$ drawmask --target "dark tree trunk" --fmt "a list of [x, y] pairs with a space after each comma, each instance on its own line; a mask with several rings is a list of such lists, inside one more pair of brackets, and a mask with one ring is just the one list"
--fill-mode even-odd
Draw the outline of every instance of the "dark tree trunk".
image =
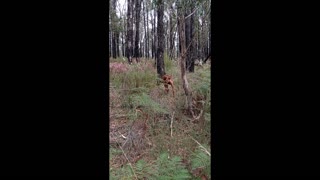
[[146, 46], [147, 44], [146, 49], [146, 57], [149, 58], [149, 21], [148, 10], [147, 1], [145, 1], [146, 3], [145, 2], [146, 7], [147, 21], [146, 27], [147, 29], [146, 34], [147, 38], [146, 36], [147, 39], [146, 44], [147, 42]]
[[116, 56], [116, 42], [115, 33], [112, 33], [112, 56], [115, 60]]
[[125, 31], [126, 33], [125, 28], [123, 33], [122, 31], [122, 56], [125, 57], [125, 51], [124, 38], [124, 33]]
[[127, 19], [127, 39], [126, 44], [127, 48], [126, 52], [128, 61], [130, 64], [132, 60], [133, 50], [133, 29], [132, 12], [132, 2], [133, 2], [132, 0], [128, 0], [128, 4]]
[[140, 39], [139, 34], [140, 16], [141, 3], [140, 2], [142, 1], [138, 0], [135, 0], [136, 2], [135, 9], [136, 7], [135, 15], [136, 13], [136, 19], [135, 17], [136, 23], [136, 34], [134, 49], [134, 56], [135, 58], [139, 58], [140, 56], [139, 50], [139, 46], [140, 42], [139, 44]]
[[144, 46], [143, 42], [140, 42], [139, 54], [140, 56], [138, 57], [144, 57], [143, 52], [144, 54], [143, 46]]
[[200, 24], [199, 18], [198, 16], [197, 22], [198, 26], [198, 30], [197, 35], [198, 33], [197, 42], [197, 59], [201, 59], [200, 52], [200, 47], [199, 49], [200, 45], [200, 31], [201, 33]]
[[169, 58], [169, 51], [170, 43], [169, 45], [170, 41], [169, 39], [170, 35], [169, 37], [170, 32], [169, 19], [166, 23], [166, 27], [165, 31], [166, 29], [165, 35], [166, 33], [166, 46], [165, 50], [166, 48], [166, 53]]
[[153, 21], [153, 58], [156, 58], [157, 56], [157, 40], [158, 36], [157, 38], [156, 25], [156, 11], [154, 8]]
[[[181, 52], [181, 34], [180, 34], [178, 36], [178, 44], [177, 57], [179, 57]], [[178, 17], [177, 18], [177, 29], [179, 32], [180, 33], [180, 29], [179, 31], [180, 26], [179, 13], [182, 13], [178, 11], [180, 10], [177, 10]]]
[[158, 43], [156, 56], [157, 66], [157, 72], [160, 76], [161, 78], [164, 74], [165, 76], [164, 58], [163, 56], [165, 43], [164, 34], [164, 28], [163, 19], [164, 9], [163, 0], [159, 0], [158, 3], [158, 16], [157, 29], [157, 33]]
[[112, 48], [111, 43], [112, 45], [111, 40], [111, 31], [109, 31], [109, 59], [112, 55], [111, 48], [112, 50], [111, 46]]
[[[155, 36], [156, 38], [155, 31], [155, 18], [154, 14], [151, 13], [152, 27], [152, 37], [151, 39], [152, 43], [151, 47], [152, 46], [151, 48], [152, 52], [152, 58], [156, 57], [155, 56]], [[152, 3], [152, 9], [154, 9], [154, 5]]]
[[175, 41], [177, 33], [177, 27], [175, 32], [175, 30], [173, 30], [173, 35], [174, 33], [173, 37], [173, 41], [172, 39], [173, 46], [171, 47], [173, 47], [172, 52], [172, 58], [173, 58], [177, 57], [175, 55], [175, 51], [179, 51], [176, 49], [178, 49], [175, 44]]
[[[186, 52], [187, 50], [186, 59], [186, 69], [189, 70], [191, 63], [191, 57], [190, 48], [189, 46], [191, 42], [190, 36], [191, 38], [190, 31], [190, 18], [189, 16], [186, 20], [185, 18], [185, 35], [186, 49], [187, 47]], [[185, 12], [185, 17], [187, 17], [190, 13], [189, 8], [187, 8], [187, 10]]]
[[211, 47], [212, 43], [211, 45], [212, 38], [211, 33], [211, 15], [212, 11], [210, 11], [210, 16], [209, 23], [210, 21], [209, 30], [209, 56], [212, 56], [212, 45]]
[[198, 43], [199, 47], [198, 48], [199, 54], [199, 58], [202, 59], [203, 59], [202, 46], [202, 33], [203, 35], [202, 25], [200, 24], [200, 20], [199, 23], [199, 33], [198, 37], [199, 35]]
[[135, 20], [136, 24], [136, 32], [135, 41], [134, 56], [135, 58], [139, 58], [140, 56], [139, 50], [139, 46], [140, 42], [139, 44], [140, 39], [139, 34], [140, 16], [141, 4], [141, 0], [135, 0], [136, 4], [135, 3], [136, 12], [136, 16]]
[[171, 18], [169, 18], [170, 24], [169, 22], [170, 27], [169, 36], [169, 58], [172, 59], [173, 59], [174, 48], [174, 44], [173, 37], [174, 36], [173, 29], [174, 25], [173, 23], [173, 19], [171, 13], [172, 15], [173, 10], [172, 3], [170, 6], [170, 13], [169, 17]]
[[120, 32], [117, 32], [116, 35], [116, 45], [117, 43], [116, 48], [117, 48], [116, 51], [116, 56], [119, 57], [120, 55], [120, 42], [119, 44], [120, 40]]
[[116, 14], [115, 10], [116, 6], [116, 0], [112, 0], [112, 5], [111, 16], [111, 20], [112, 36], [112, 56], [115, 60], [116, 56], [117, 53], [116, 52], [116, 27], [115, 29], [116, 25]]
[[[190, 56], [188, 70], [190, 72], [194, 72], [194, 68], [195, 54], [194, 56], [195, 52], [195, 45], [193, 37], [194, 35], [194, 15], [195, 14], [191, 15], [190, 20], [190, 44], [191, 42], [189, 52]], [[193, 3], [192, 2], [191, 7], [193, 7]]]
[[147, 30], [146, 27], [147, 29], [146, 24], [145, 17], [146, 11], [145, 10], [146, 8], [144, 3], [143, 6], [143, 10], [144, 24], [144, 29], [145, 33], [144, 40], [144, 57], [147, 57]]

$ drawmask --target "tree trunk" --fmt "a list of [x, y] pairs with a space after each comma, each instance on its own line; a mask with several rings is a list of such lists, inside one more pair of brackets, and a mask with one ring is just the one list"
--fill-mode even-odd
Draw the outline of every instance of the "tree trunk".
[[[156, 38], [155, 29], [155, 18], [154, 14], [151, 13], [152, 27], [152, 45], [151, 50], [152, 48], [152, 58], [156, 57], [155, 56], [155, 36]], [[154, 6], [152, 2], [152, 9], [154, 9]]]
[[[177, 14], [179, 18], [178, 22], [179, 26], [178, 25], [181, 48], [180, 64], [181, 68], [181, 75], [183, 86], [184, 91], [185, 91], [187, 107], [193, 118], [194, 117], [195, 117], [193, 112], [192, 103], [192, 94], [189, 88], [189, 86], [186, 75], [186, 51], [185, 32], [185, 26], [184, 17], [182, 13]], [[179, 11], [181, 11], [181, 7], [179, 3], [178, 10]]]
[[153, 46], [154, 52], [154, 56], [156, 59], [157, 55], [157, 38], [158, 40], [156, 29], [156, 10], [154, 10], [154, 16], [153, 14], [154, 20], [153, 18], [154, 30], [153, 28], [154, 32], [154, 36], [153, 40], [154, 38], [154, 44], [153, 42], [154, 48]]
[[[180, 24], [179, 15], [178, 14], [177, 20], [177, 30], [179, 31], [178, 40], [178, 46], [177, 53], [177, 57], [179, 57], [181, 52], [181, 41], [180, 28]], [[177, 14], [181, 13], [180, 12], [178, 12], [182, 10], [177, 10]]]
[[197, 40], [197, 59], [201, 59], [200, 52], [200, 35], [201, 29], [200, 25], [199, 16], [198, 16], [197, 20], [198, 28], [197, 26], [198, 30], [197, 35], [198, 35]]
[[[191, 41], [190, 36], [191, 38], [190, 31], [190, 17], [186, 19], [185, 20], [185, 39], [186, 45], [184, 46], [189, 47]], [[187, 53], [186, 51], [186, 69], [188, 70], [190, 66], [191, 62], [190, 64], [191, 55], [189, 50], [191, 49], [186, 49]], [[185, 15], [184, 17], [186, 17], [190, 14], [189, 9], [190, 8], [186, 8], [185, 13], [184, 11]]]
[[140, 57], [139, 48], [139, 43], [140, 39], [139, 34], [140, 16], [141, 2], [140, 0], [135, 0], [136, 4], [135, 3], [136, 12], [136, 16], [135, 20], [136, 24], [136, 32], [135, 41], [134, 56], [135, 58], [139, 58]]
[[212, 38], [211, 33], [211, 17], [212, 11], [210, 11], [210, 18], [209, 23], [210, 21], [209, 30], [209, 55], [211, 58], [212, 54], [212, 45], [211, 47], [212, 43], [211, 45]]
[[116, 6], [116, 0], [112, 0], [112, 5], [111, 16], [111, 20], [112, 36], [112, 56], [115, 60], [116, 56], [116, 14], [115, 10]]
[[[190, 20], [190, 44], [191, 42], [189, 52], [190, 56], [188, 69], [189, 72], [194, 72], [194, 63], [195, 57], [194, 55], [195, 53], [194, 46], [195, 48], [194, 43], [194, 38], [193, 40], [194, 32], [194, 26], [193, 28], [194, 20], [194, 15], [195, 14], [191, 15]], [[191, 7], [193, 7], [194, 7], [192, 2]], [[193, 10], [191, 8], [189, 9]], [[192, 12], [191, 10], [190, 12]]]
[[170, 16], [169, 21], [170, 21], [169, 23], [170, 27], [169, 36], [169, 57], [172, 61], [173, 58], [174, 48], [174, 41], [173, 36], [174, 38], [174, 33], [173, 31], [174, 25], [172, 16], [173, 12], [173, 7], [171, 3], [170, 8], [170, 9], [169, 13], [170, 11], [169, 18]]
[[146, 30], [147, 38], [146, 36], [147, 39], [146, 44], [147, 42], [146, 47], [146, 57], [149, 58], [149, 21], [148, 10], [147, 1], [145, 1], [146, 3], [145, 2], [146, 7], [147, 21], [146, 25], [147, 31]]
[[164, 60], [163, 54], [164, 56], [164, 48], [165, 44], [164, 33], [164, 25], [163, 21], [164, 7], [163, 0], [158, 0], [158, 12], [157, 29], [157, 33], [158, 43], [156, 56], [157, 66], [157, 72], [160, 76], [161, 77], [166, 74], [165, 73]]
[[131, 63], [132, 59], [133, 51], [133, 29], [132, 12], [131, 14], [132, 10], [132, 2], [133, 2], [132, 0], [128, 0], [127, 22], [127, 41], [126, 46], [127, 44], [127, 51], [126, 49], [127, 54], [127, 58], [129, 63]]
[[[122, 33], [121, 32], [122, 39], [121, 37], [122, 41], [121, 40], [122, 44], [122, 56], [125, 57], [125, 46], [124, 39], [125, 41], [124, 35], [125, 33], [123, 32], [126, 32], [125, 25], [124, 28], [124, 29]], [[124, 25], [124, 23], [122, 24]]]
[[144, 38], [144, 57], [147, 57], [147, 30], [145, 18], [146, 13], [145, 8], [146, 10], [145, 4], [143, 4], [143, 10], [144, 24], [145, 35]]

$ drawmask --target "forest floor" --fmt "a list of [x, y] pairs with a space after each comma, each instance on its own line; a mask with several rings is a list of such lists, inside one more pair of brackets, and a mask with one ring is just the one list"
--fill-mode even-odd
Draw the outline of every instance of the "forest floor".
[[202, 66], [195, 66], [195, 73], [187, 73], [187, 77], [193, 96], [195, 113], [200, 117], [196, 120], [190, 115], [186, 109], [186, 98], [182, 86], [180, 67], [177, 61], [172, 61], [165, 57], [166, 73], [173, 76], [175, 88], [175, 97], [170, 89], [169, 94], [165, 93], [163, 84], [159, 83], [154, 65], [154, 60], [148, 60], [144, 59], [139, 63], [130, 65], [122, 58], [114, 59], [110, 59], [110, 84], [109, 89], [110, 95], [109, 110], [110, 114], [109, 121], [109, 137], [110, 145], [109, 149], [110, 179], [211, 179], [211, 173], [210, 161], [211, 151], [211, 81], [210, 73], [211, 67], [210, 62]]

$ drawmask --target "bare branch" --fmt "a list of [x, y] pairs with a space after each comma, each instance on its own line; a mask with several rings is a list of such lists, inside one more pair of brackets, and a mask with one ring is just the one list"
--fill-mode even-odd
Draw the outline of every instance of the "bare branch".
[[211, 153], [203, 146], [196, 140], [191, 136], [189, 135], [197, 144], [201, 147], [204, 151], [205, 152], [210, 156], [211, 156]]
[[172, 129], [173, 125], [174, 112], [175, 113], [174, 111], [171, 119], [171, 123], [170, 127], [171, 131], [171, 138], [172, 136], [172, 131], [173, 127]]
[[199, 9], [200, 6], [198, 6], [192, 13], [185, 17], [185, 20], [195, 13], [197, 9]]
[[136, 175], [131, 163], [127, 157], [123, 149], [118, 142], [117, 142], [119, 146], [120, 147], [122, 152], [129, 163], [128, 163], [131, 168], [134, 175], [136, 179], [138, 179], [137, 176], [138, 175]]

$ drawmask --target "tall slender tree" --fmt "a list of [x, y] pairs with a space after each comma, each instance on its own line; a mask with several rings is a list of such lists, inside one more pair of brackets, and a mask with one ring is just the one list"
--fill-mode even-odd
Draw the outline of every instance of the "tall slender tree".
[[112, 0], [111, 18], [112, 35], [112, 57], [115, 58], [116, 58], [117, 54], [116, 41], [117, 36], [116, 38], [117, 33], [116, 30], [117, 32], [116, 17], [116, 0]]
[[[194, 72], [194, 68], [195, 54], [194, 31], [194, 15], [193, 11], [192, 10], [194, 9], [190, 8], [191, 11], [189, 12], [193, 13], [192, 15], [191, 13], [190, 20], [190, 35], [189, 33], [190, 39], [190, 49], [189, 54], [190, 54], [189, 58], [189, 62], [188, 71], [190, 72]], [[192, 0], [191, 5], [191, 7], [194, 7], [194, 3]]]
[[132, 4], [133, 0], [128, 0], [127, 5], [128, 5], [127, 14], [127, 34], [126, 49], [127, 49], [126, 51], [128, 62], [131, 63], [133, 54], [133, 27], [132, 10]]
[[174, 42], [173, 39], [174, 35], [173, 31], [174, 31], [173, 15], [174, 14], [173, 11], [173, 4], [172, 2], [169, 6], [170, 10], [169, 11], [169, 24], [170, 28], [169, 33], [169, 58], [172, 59], [173, 59]]
[[165, 75], [164, 56], [164, 48], [165, 44], [164, 35], [164, 25], [163, 21], [164, 9], [164, 5], [163, 0], [158, 0], [157, 8], [158, 12], [157, 25], [157, 31], [158, 43], [156, 56], [157, 68], [157, 72], [160, 76], [161, 78], [164, 74]]
[[149, 15], [148, 17], [149, 11], [149, 7], [147, 3], [147, 1], [145, 1], [146, 10], [145, 14], [147, 15], [147, 19], [146, 23], [147, 21], [146, 28], [147, 29], [146, 33], [147, 31], [146, 36], [147, 40], [146, 41], [146, 50], [147, 48], [146, 52], [146, 56], [147, 58], [151, 57], [149, 55]]
[[146, 15], [145, 11], [146, 13], [146, 7], [144, 3], [143, 4], [143, 11], [142, 9], [143, 13], [143, 17], [144, 31], [145, 32], [144, 37], [144, 50], [143, 48], [144, 52], [144, 56], [147, 57], [147, 30], [145, 17]]
[[140, 16], [141, 4], [141, 0], [135, 0], [135, 10], [136, 10], [135, 12], [136, 16], [135, 21], [136, 27], [135, 25], [136, 29], [135, 44], [134, 52], [134, 56], [135, 58], [139, 58], [140, 57], [139, 50], [140, 52], [139, 47], [139, 43], [140, 39], [139, 34]]

